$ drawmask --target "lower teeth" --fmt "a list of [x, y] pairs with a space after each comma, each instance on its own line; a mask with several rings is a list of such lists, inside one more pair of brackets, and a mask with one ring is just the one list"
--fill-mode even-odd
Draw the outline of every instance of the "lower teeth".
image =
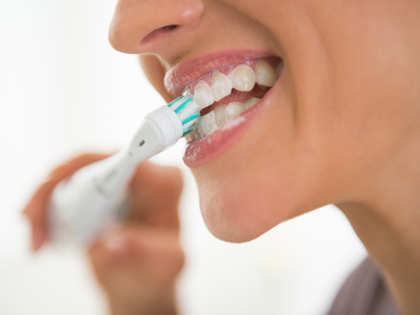
[[217, 106], [216, 108], [200, 118], [198, 122], [196, 123], [194, 131], [187, 137], [187, 141], [191, 142], [200, 140], [210, 135], [219, 129], [223, 127], [259, 102], [260, 98], [253, 97], [244, 103], [238, 102], [232, 102], [225, 106]]

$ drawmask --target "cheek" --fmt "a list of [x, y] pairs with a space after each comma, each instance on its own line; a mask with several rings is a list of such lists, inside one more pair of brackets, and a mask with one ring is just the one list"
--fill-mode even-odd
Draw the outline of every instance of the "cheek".
[[[388, 8], [389, 4], [374, 2], [361, 2], [358, 6], [346, 7], [342, 10], [341, 22], [321, 15], [317, 23], [324, 35], [324, 44], [329, 53], [328, 71], [330, 84], [324, 89], [324, 95], [329, 95], [325, 102], [316, 104], [316, 110], [309, 110], [313, 104], [306, 106], [308, 114], [303, 125], [312, 127], [311, 132], [317, 137], [317, 141], [324, 150], [331, 168], [340, 171], [340, 185], [345, 180], [354, 182], [357, 176], [360, 183], [370, 176], [375, 176], [373, 170], [381, 168], [404, 146], [409, 134], [413, 134], [414, 121], [418, 121], [419, 113], [417, 102], [419, 98], [418, 85], [418, 75], [414, 69], [418, 68], [418, 58], [414, 55], [418, 50], [413, 39], [419, 36], [410, 31], [418, 28], [417, 17], [413, 17], [408, 6], [398, 2], [393, 2], [392, 8]], [[334, 32], [332, 25], [333, 21], [337, 25]], [[343, 195], [349, 189], [343, 186]], [[355, 193], [349, 197], [358, 198]]]

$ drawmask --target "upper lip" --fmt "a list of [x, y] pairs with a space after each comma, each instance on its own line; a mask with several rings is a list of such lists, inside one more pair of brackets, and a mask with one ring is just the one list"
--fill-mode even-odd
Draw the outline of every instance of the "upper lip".
[[234, 51], [229, 51], [214, 53], [182, 62], [176, 65], [167, 71], [164, 80], [165, 87], [169, 94], [175, 97], [182, 93], [187, 85], [193, 81], [210, 72], [231, 65], [239, 64], [249, 60], [273, 56], [273, 54], [266, 51], [244, 50], [236, 50]]

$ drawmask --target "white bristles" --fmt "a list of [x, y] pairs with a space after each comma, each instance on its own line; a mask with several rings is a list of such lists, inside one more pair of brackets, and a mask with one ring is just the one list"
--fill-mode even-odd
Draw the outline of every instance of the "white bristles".
[[190, 132], [194, 123], [196, 122], [199, 117], [200, 113], [200, 107], [193, 99], [189, 94], [185, 94], [168, 104], [168, 107], [174, 111], [182, 125], [183, 126], [184, 136]]

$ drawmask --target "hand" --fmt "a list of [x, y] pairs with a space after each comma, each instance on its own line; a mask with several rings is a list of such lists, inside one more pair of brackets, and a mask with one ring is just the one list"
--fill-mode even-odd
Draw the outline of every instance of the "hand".
[[[107, 296], [112, 314], [118, 315], [145, 314], [150, 315], [157, 314], [162, 315], [175, 313], [174, 288], [176, 277], [182, 268], [184, 261], [184, 255], [179, 242], [178, 204], [183, 185], [181, 173], [178, 168], [159, 166], [146, 162], [138, 167], [131, 183], [131, 209], [128, 219], [117, 228], [107, 232], [87, 250], [96, 278]], [[82, 167], [109, 156], [101, 154], [85, 154], [75, 158], [55, 169], [44, 183], [40, 186], [24, 209], [24, 213], [28, 218], [31, 224], [32, 236], [32, 250], [37, 251], [48, 241], [47, 211], [46, 206], [50, 194], [56, 185]]]

